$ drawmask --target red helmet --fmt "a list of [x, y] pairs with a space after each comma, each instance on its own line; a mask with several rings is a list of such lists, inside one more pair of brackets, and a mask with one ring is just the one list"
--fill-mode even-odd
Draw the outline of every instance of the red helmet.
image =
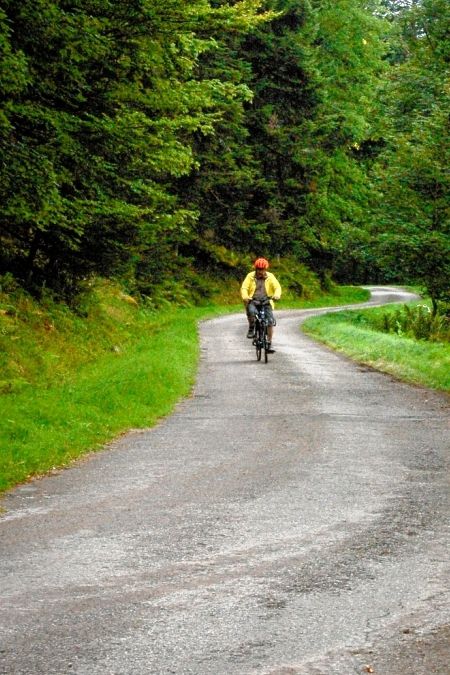
[[257, 269], [266, 269], [269, 267], [269, 263], [266, 259], [261, 257], [262, 258], [258, 258], [254, 263], [254, 268]]

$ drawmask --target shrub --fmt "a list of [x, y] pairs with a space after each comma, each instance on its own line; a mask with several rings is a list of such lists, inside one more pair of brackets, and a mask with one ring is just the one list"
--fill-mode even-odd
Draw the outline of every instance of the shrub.
[[372, 324], [375, 329], [385, 332], [412, 337], [418, 340], [441, 341], [441, 342], [450, 341], [450, 322], [448, 317], [445, 313], [441, 312], [434, 314], [431, 309], [426, 303], [413, 306], [405, 305], [401, 308], [397, 309], [393, 312], [385, 312], [372, 320]]

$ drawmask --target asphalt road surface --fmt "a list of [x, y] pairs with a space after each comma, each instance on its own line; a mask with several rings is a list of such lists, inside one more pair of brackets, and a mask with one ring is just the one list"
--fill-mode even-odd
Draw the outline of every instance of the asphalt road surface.
[[[227, 316], [201, 324], [202, 358], [194, 394], [154, 429], [130, 433], [105, 450], [56, 475], [24, 484], [3, 499], [4, 512], [0, 522], [0, 673], [13, 674], [143, 675], [148, 673], [212, 675], [346, 675], [370, 672], [386, 675], [450, 673], [448, 397], [424, 389], [408, 386], [331, 352], [302, 335], [298, 325], [311, 311], [279, 311], [274, 343], [277, 349], [268, 364], [256, 362], [243, 315]], [[394, 289], [374, 289], [374, 302], [405, 299]]]

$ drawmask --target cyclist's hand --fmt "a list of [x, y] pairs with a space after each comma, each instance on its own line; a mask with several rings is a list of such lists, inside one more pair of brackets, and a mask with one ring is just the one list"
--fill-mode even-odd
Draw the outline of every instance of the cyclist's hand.
[[280, 296], [279, 295], [276, 295], [272, 296], [272, 298], [275, 302], [276, 301], [280, 300]]

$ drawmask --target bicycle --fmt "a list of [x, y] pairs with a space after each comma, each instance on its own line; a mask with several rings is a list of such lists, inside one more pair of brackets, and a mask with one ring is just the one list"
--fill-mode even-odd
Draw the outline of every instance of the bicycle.
[[256, 357], [259, 362], [262, 356], [262, 352], [264, 351], [264, 363], [268, 362], [269, 345], [268, 334], [268, 319], [266, 315], [266, 307], [270, 305], [270, 298], [267, 297], [261, 300], [254, 300], [252, 301], [256, 309], [254, 328], [254, 335], [253, 344], [256, 348]]

